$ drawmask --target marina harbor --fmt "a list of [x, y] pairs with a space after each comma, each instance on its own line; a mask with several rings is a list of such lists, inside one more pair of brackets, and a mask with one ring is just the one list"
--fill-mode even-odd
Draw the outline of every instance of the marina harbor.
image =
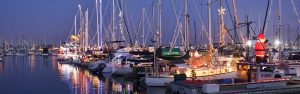
[[2, 0], [0, 6], [0, 94], [300, 94], [300, 0], [49, 0]]

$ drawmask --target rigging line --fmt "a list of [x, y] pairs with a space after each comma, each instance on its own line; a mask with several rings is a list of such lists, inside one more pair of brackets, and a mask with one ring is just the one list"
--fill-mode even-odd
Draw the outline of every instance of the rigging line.
[[[236, 15], [235, 19], [237, 26], [239, 23], [238, 16], [236, 7], [235, 0], [232, 0], [232, 2], [234, 7], [235, 17]], [[243, 44], [245, 41], [244, 36], [243, 38], [243, 33], [241, 32], [241, 28], [238, 28], [242, 41]]]
[[195, 8], [199, 17], [200, 21], [202, 24], [203, 30], [205, 33], [208, 39], [208, 33], [204, 25], [204, 23], [202, 17], [203, 16], [201, 16], [197, 6], [196, 5], [195, 0], [193, 0], [194, 6], [197, 8]]
[[[144, 17], [140, 16], [139, 19], [139, 23], [137, 28], [136, 29], [134, 39], [135, 37], [135, 42], [139, 43], [138, 42], [138, 34], [139, 36], [138, 32], [139, 34], [139, 29], [140, 29], [142, 22], [142, 18]], [[142, 9], [142, 13], [143, 15], [143, 11]]]
[[[133, 45], [132, 39], [131, 39], [131, 36], [129, 31], [129, 28], [127, 24], [130, 24], [130, 20], [128, 21], [128, 23], [127, 23], [127, 21], [126, 21], [126, 17], [127, 17], [127, 19], [129, 19], [130, 13], [127, 13], [128, 16], [125, 17], [125, 15], [123, 16], [123, 19], [125, 24], [125, 27], [129, 38], [130, 44]], [[126, 6], [127, 5], [126, 2], [124, 2], [124, 10], [127, 9], [127, 6]], [[133, 25], [134, 26], [134, 25]], [[134, 28], [135, 28], [135, 27]]]
[[[122, 18], [124, 22], [125, 28], [126, 30], [130, 41], [130, 44], [133, 45], [133, 44], [129, 30], [128, 29], [127, 23], [126, 20], [124, 16], [125, 16], [124, 13], [122, 13]], [[122, 9], [122, 6], [120, 0], [118, 0], [119, 3], [118, 4], [119, 4], [119, 8], [120, 10], [123, 10], [122, 12], [124, 12], [124, 9]], [[125, 5], [125, 3], [124, 4]], [[125, 8], [125, 7], [124, 7]]]
[[146, 18], [149, 28], [148, 26], [149, 30], [147, 32], [145, 39], [146, 38], [144, 41], [144, 43], [146, 43], [148, 39], [148, 34], [149, 36], [150, 31], [152, 31], [152, 30], [149, 18], [148, 17], [147, 12], [146, 14]]
[[[179, 33], [179, 31], [177, 29], [178, 29], [180, 24], [179, 23], [180, 19], [180, 15], [178, 15], [182, 13], [182, 6], [179, 8], [181, 8], [179, 14], [177, 14], [176, 9], [176, 8], [173, 1], [172, 2], [173, 10], [175, 14], [177, 23], [174, 31], [176, 32], [174, 33], [173, 36], [171, 43], [172, 45], [176, 44], [177, 37]], [[177, 30], [178, 32], [175, 31]]]
[[267, 23], [268, 15], [271, 13], [269, 12], [270, 2], [272, 0], [268, 0], [267, 8], [266, 12], [263, 26], [263, 30], [261, 32], [263, 35], [266, 29], [267, 25], [266, 21]]
[[178, 18], [175, 6], [173, 1], [170, 3], [172, 3], [174, 14], [175, 12], [176, 21], [177, 23], [174, 31], [176, 32], [172, 34], [174, 35], [173, 36], [171, 41], [171, 45], [174, 45], [175, 37], [177, 34], [176, 30], [177, 28], [178, 22]]
[[257, 36], [257, 35], [252, 26], [250, 26], [251, 29], [255, 36]]
[[[110, 2], [107, 2], [106, 7], [103, 14], [103, 19], [107, 13], [107, 12]], [[109, 31], [109, 30], [108, 28], [107, 30], [106, 24], [101, 24], [104, 26], [102, 26], [104, 30], [105, 31]], [[108, 34], [110, 33], [102, 32], [105, 33], [100, 37], [105, 37], [103, 36], [104, 34]], [[106, 39], [107, 40], [108, 40], [108, 36], [110, 35], [105, 35], [107, 36]], [[109, 23], [108, 21], [107, 23]], [[109, 24], [108, 27], [109, 28]], [[103, 21], [104, 23], [104, 20]], [[106, 41], [106, 42], [107, 42], [108, 41]]]
[[[74, 23], [75, 25], [75, 21], [72, 25], [72, 27], [70, 31], [66, 40], [67, 41], [71, 35], [72, 31], [76, 29], [73, 28], [75, 28]], [[75, 15], [78, 15], [80, 9], [78, 9]], [[76, 20], [76, 19], [75, 18], [75, 20]], [[77, 35], [76, 34], [76, 36], [77, 36]]]
[[[88, 28], [91, 32], [92, 28], [91, 30], [91, 24], [93, 20], [96, 9], [97, 6], [95, 6], [93, 10], [92, 15], [89, 20], [90, 22], [88, 24]], [[89, 40], [91, 44], [95, 39], [95, 36], [98, 34], [94, 34], [93, 38]], [[90, 32], [89, 35], [91, 34]], [[97, 24], [98, 24], [98, 23], [97, 22]]]
[[[152, 30], [151, 26], [152, 28], [151, 23], [148, 16], [147, 11], [145, 11], [146, 16], [145, 14], [146, 18], [146, 19], [148, 23], [149, 28], [148, 26], [149, 30], [148, 30], [146, 35], [145, 44], [147, 42], [148, 38], [150, 32], [148, 31], [152, 31]], [[149, 11], [153, 10], [152, 9], [150, 5]], [[150, 13], [149, 14], [150, 16]]]
[[[106, 15], [107, 11], [109, 6], [107, 6], [111, 3], [109, 2], [107, 2], [106, 7], [104, 11], [103, 16], [104, 16]], [[104, 18], [104, 17], [103, 17], [103, 18]]]
[[297, 18], [299, 24], [300, 26], [300, 20], [299, 15], [296, 9], [295, 5], [294, 1], [295, 2], [294, 0], [290, 0], [293, 6], [293, 9]]
[[233, 40], [234, 42], [234, 38], [233, 38], [231, 34], [230, 36], [230, 34], [227, 27], [224, 25], [224, 27], [226, 32], [229, 36], [232, 42]]
[[[267, 19], [266, 27], [264, 31], [267, 31], [269, 22], [268, 22], [270, 18], [269, 16], [271, 15], [272, 10], [269, 10], [268, 16]], [[271, 8], [273, 4], [272, 5], [272, 0], [269, 2], [271, 2], [270, 5]]]
[[[235, 22], [234, 21], [234, 17], [232, 15], [231, 11], [229, 7], [229, 5], [227, 1], [228, 0], [225, 0], [229, 14], [231, 21], [233, 25], [235, 31], [233, 32], [237, 35]], [[233, 43], [238, 43], [239, 42], [239, 38], [237, 38], [237, 42], [234, 41], [236, 40], [232, 40], [235, 42]], [[227, 31], [228, 33], [230, 32], [228, 31]]]

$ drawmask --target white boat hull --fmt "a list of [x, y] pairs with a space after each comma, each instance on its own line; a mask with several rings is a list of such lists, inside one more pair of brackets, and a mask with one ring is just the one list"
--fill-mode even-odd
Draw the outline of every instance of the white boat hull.
[[158, 77], [152, 76], [154, 77], [150, 76], [152, 77], [145, 77], [145, 81], [147, 86], [162, 86], [162, 87], [167, 85], [167, 83], [172, 83], [170, 82], [174, 81], [174, 77], [170, 77], [172, 76], [168, 77], [169, 76], [164, 77], [165, 76]]

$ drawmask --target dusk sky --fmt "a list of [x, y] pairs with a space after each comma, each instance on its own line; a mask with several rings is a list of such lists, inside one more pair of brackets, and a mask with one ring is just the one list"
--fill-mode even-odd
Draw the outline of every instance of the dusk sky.
[[[0, 40], [11, 41], [21, 40], [23, 35], [26, 40], [38, 40], [43, 42], [44, 39], [48, 44], [53, 40], [57, 42], [66, 40], [73, 26], [74, 20], [74, 16], [76, 13], [78, 8], [78, 4], [82, 4], [83, 8], [89, 8], [90, 19], [92, 20], [91, 25], [91, 34], [95, 34], [95, 14], [93, 14], [95, 9], [95, 0], [1, 0], [0, 7]], [[262, 26], [267, 4], [267, 0], [235, 0], [237, 7], [239, 19], [240, 22], [245, 22], [245, 15], [249, 15], [251, 21], [255, 22], [252, 26], [258, 33], [259, 15], [260, 15], [261, 28]], [[125, 16], [127, 17], [129, 30], [132, 35], [136, 31], [142, 11], [142, 7], [146, 7], [146, 12], [150, 20], [152, 20], [151, 8], [152, 2], [158, 0], [125, 0]], [[173, 35], [174, 30], [176, 23], [175, 15], [172, 4], [172, 0], [162, 0], [162, 18], [164, 35], [168, 35], [163, 41], [168, 44], [171, 39], [169, 35]], [[284, 34], [291, 34], [289, 37], [294, 41], [296, 34], [296, 28], [300, 26], [298, 22], [290, 0], [282, 0], [282, 24], [289, 24], [290, 29], [289, 33]], [[202, 5], [204, 23], [207, 28], [208, 25], [207, 18], [207, 5], [206, 7], [207, 0], [189, 0], [189, 11], [191, 16], [190, 25], [192, 35], [194, 30], [194, 20], [196, 24], [197, 36], [201, 36], [200, 33], [201, 27], [198, 14], [194, 5], [194, 1], [200, 11]], [[266, 33], [268, 38], [272, 37], [274, 25], [278, 23], [275, 13], [278, 9], [278, 0], [272, 0], [272, 5], [270, 17], [268, 21], [269, 24]], [[104, 16], [104, 28], [108, 28], [111, 21], [111, 0], [103, 0], [103, 11], [105, 10], [109, 1], [108, 9]], [[217, 10], [219, 6], [218, 0], [212, 0], [214, 28], [213, 30], [218, 31], [219, 16]], [[232, 28], [232, 24], [230, 19], [229, 14], [225, 0], [223, 0], [223, 5], [226, 9], [225, 17], [225, 21], [227, 28]], [[183, 0], [173, 0], [178, 14], [183, 7]], [[295, 0], [295, 4], [297, 12], [300, 13], [300, 1]], [[181, 21], [184, 25], [184, 9], [180, 16]], [[233, 15], [233, 9], [231, 0], [228, 0], [229, 6]], [[191, 36], [191, 41], [194, 41], [194, 36]], [[202, 40], [197, 39], [198, 42]], [[144, 24], [148, 26], [148, 23]], [[147, 36], [150, 38], [151, 35]]]

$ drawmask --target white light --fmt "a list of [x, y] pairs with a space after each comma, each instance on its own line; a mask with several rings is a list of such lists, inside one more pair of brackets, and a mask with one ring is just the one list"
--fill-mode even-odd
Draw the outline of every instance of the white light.
[[253, 45], [252, 44], [252, 43], [249, 39], [246, 44], [249, 46]]
[[277, 46], [281, 43], [280, 42], [279, 40], [275, 40], [275, 46]]

